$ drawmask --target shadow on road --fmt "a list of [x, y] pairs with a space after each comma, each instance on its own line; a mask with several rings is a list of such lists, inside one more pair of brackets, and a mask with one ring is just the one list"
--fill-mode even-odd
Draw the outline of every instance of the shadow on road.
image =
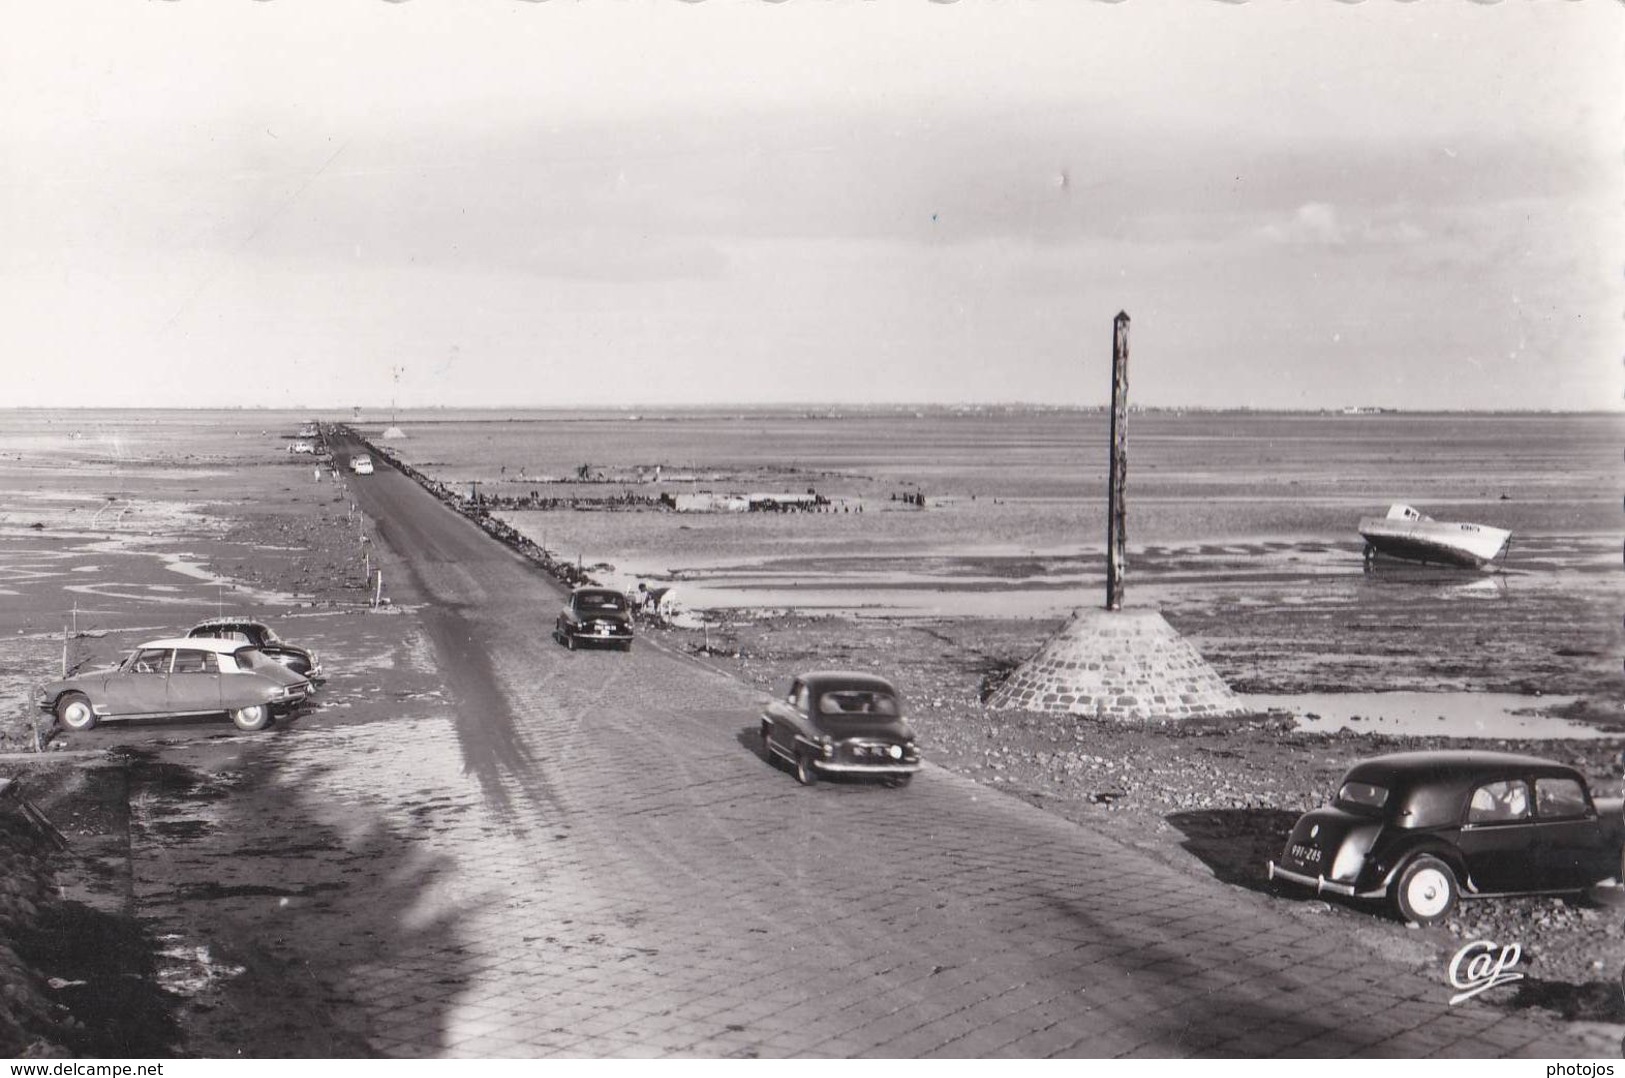
[[1625, 1022], [1625, 995], [1618, 981], [1593, 981], [1582, 984], [1571, 984], [1526, 977], [1517, 984], [1517, 994], [1504, 1006], [1516, 1010], [1539, 1008], [1557, 1012], [1567, 1021]]
[[[288, 773], [274, 742], [241, 742], [216, 756], [167, 754], [126, 749], [131, 804], [131, 844], [139, 886], [136, 917], [82, 924], [126, 945], [135, 933], [145, 938], [148, 982], [162, 986], [181, 1025], [180, 1055], [215, 1057], [357, 1057], [434, 1055], [444, 1049], [449, 1018], [461, 985], [472, 976], [459, 929], [466, 907], [441, 900], [454, 865], [412, 839], [418, 820], [397, 821], [362, 810], [308, 802], [304, 790], [336, 788], [308, 765]], [[84, 974], [90, 986], [118, 977], [132, 962], [127, 947], [108, 950], [101, 975]], [[396, 1008], [411, 1005], [410, 1036], [377, 1025]], [[139, 1054], [139, 1038], [111, 1054]]]
[[1215, 809], [1171, 814], [1165, 818], [1184, 835], [1182, 846], [1209, 867], [1215, 877], [1225, 882], [1261, 892], [1270, 892], [1265, 863], [1278, 858], [1299, 814], [1276, 809]]
[[518, 730], [512, 703], [503, 693], [502, 682], [491, 659], [494, 649], [512, 642], [488, 637], [488, 627], [453, 604], [436, 604], [421, 611], [422, 622], [438, 654], [438, 665], [455, 700], [455, 721], [466, 772], [478, 779], [487, 807], [512, 827], [522, 817], [514, 811], [515, 794], [552, 810], [553, 823], [561, 822], [565, 811], [543, 777], [542, 763]]

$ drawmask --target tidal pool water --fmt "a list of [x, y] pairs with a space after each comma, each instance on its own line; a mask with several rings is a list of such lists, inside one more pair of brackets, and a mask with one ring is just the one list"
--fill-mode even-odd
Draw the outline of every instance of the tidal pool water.
[[1360, 733], [1498, 739], [1617, 739], [1621, 734], [1552, 715], [1551, 711], [1573, 704], [1575, 697], [1536, 696], [1502, 693], [1439, 693], [1396, 691], [1367, 693], [1242, 694], [1246, 705], [1259, 711], [1287, 711], [1294, 715], [1303, 730], [1332, 733], [1344, 729]]

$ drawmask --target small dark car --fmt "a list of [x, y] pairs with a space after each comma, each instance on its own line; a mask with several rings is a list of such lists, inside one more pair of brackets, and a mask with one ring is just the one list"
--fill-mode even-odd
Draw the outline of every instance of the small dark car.
[[885, 778], [893, 786], [907, 785], [921, 766], [913, 730], [904, 718], [902, 699], [889, 680], [862, 672], [820, 671], [807, 673], [793, 680], [784, 699], [770, 702], [761, 717], [761, 737], [770, 758], [781, 757], [794, 767], [797, 779], [804, 785], [813, 785], [821, 773], [871, 775]]
[[567, 598], [565, 606], [555, 621], [554, 638], [571, 650], [584, 643], [611, 645], [630, 651], [633, 639], [632, 612], [627, 596], [611, 588], [587, 586], [575, 589]]
[[242, 616], [222, 616], [203, 620], [188, 631], [189, 638], [205, 638], [245, 642], [318, 685], [325, 679], [319, 658], [314, 651], [283, 641], [265, 622]]
[[1426, 925], [1446, 919], [1460, 898], [1580, 891], [1620, 877], [1625, 846], [1625, 812], [1619, 799], [1594, 800], [1581, 773], [1572, 767], [1536, 757], [1477, 751], [1439, 751], [1388, 754], [1358, 763], [1346, 773], [1334, 803], [1304, 814], [1296, 823], [1279, 863], [1269, 862], [1269, 878], [1361, 900], [1389, 900], [1404, 920]]
[[69, 731], [91, 731], [103, 718], [172, 717], [226, 713], [244, 731], [262, 730], [275, 715], [292, 711], [307, 703], [311, 687], [308, 680], [242, 642], [184, 638], [150, 641], [131, 653], [116, 667], [49, 682], [36, 689], [35, 696], [39, 709], [52, 713]]

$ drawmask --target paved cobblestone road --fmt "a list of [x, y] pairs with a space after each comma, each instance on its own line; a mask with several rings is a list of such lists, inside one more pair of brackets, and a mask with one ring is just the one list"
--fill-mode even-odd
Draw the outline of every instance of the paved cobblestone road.
[[[1450, 1009], [1446, 984], [1390, 965], [1342, 934], [1283, 917], [1262, 897], [1172, 868], [1100, 835], [933, 767], [906, 790], [840, 782], [803, 789], [756, 748], [757, 695], [722, 675], [640, 641], [631, 654], [564, 651], [546, 637], [559, 597], [551, 582], [390, 468], [351, 485], [393, 557], [391, 592], [418, 609], [449, 697], [441, 708], [387, 725], [311, 725], [255, 749], [276, 754], [276, 788], [299, 792], [235, 824], [240, 849], [273, 848], [297, 828], [338, 859], [287, 860], [288, 948], [317, 918], [354, 927], [327, 956], [304, 956], [318, 990], [347, 1013], [360, 1050], [395, 1056], [767, 1056], [1560, 1055], [1579, 1051], [1559, 1030], [1476, 1002]], [[174, 854], [150, 862], [136, 888], [148, 901], [204, 883], [217, 861]], [[263, 918], [264, 895], [239, 897], [241, 918]]]

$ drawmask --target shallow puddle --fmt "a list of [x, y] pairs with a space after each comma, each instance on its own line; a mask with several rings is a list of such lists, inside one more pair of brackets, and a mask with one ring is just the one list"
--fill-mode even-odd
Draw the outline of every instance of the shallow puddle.
[[1250, 709], [1292, 712], [1303, 730], [1328, 733], [1346, 729], [1354, 732], [1396, 735], [1523, 739], [1596, 739], [1621, 737], [1620, 733], [1557, 717], [1549, 712], [1574, 703], [1575, 697], [1488, 693], [1392, 692], [1281, 695], [1269, 694], [1241, 694], [1241, 699]]

